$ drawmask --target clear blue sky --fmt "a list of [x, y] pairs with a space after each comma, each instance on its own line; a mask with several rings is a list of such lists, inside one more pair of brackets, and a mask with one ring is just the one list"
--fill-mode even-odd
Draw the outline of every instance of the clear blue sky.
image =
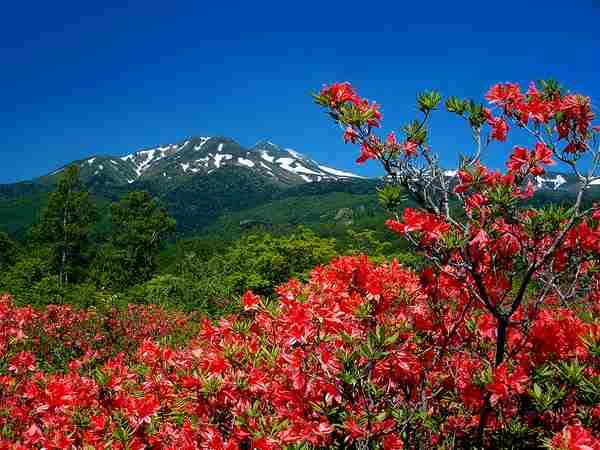
[[[588, 93], [600, 106], [600, 0], [549, 1], [343, 1], [239, 1], [147, 1], [48, 2], [24, 0], [4, 3], [0, 21], [0, 162], [0, 182], [12, 182], [44, 174], [72, 160], [99, 153], [122, 154], [144, 147], [172, 142], [190, 135], [227, 135], [248, 146], [264, 137], [334, 166], [367, 174], [379, 173], [374, 165], [359, 167], [354, 164], [358, 149], [342, 145], [340, 133], [312, 102], [308, 94], [326, 82], [347, 80], [355, 84], [363, 95], [383, 105], [385, 129], [396, 129], [413, 114], [414, 94], [432, 87], [447, 95], [479, 97], [496, 81], [518, 81], [554, 77], [572, 89]], [[467, 131], [453, 118], [441, 113], [434, 122], [434, 146], [446, 156], [464, 150], [469, 141]]]

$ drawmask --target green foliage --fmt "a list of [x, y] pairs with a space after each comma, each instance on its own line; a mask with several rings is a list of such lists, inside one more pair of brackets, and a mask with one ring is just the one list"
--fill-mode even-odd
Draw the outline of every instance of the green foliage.
[[397, 213], [406, 202], [407, 202], [408, 198], [405, 193], [402, 187], [397, 185], [387, 184], [377, 190], [377, 195], [379, 202], [385, 210], [391, 213]]
[[8, 235], [8, 234], [0, 231], [0, 269], [2, 269], [13, 262], [16, 255], [16, 251], [17, 249], [16, 244]]
[[33, 234], [38, 241], [50, 244], [52, 264], [58, 274], [61, 283], [66, 284], [73, 281], [82, 276], [80, 272], [84, 265], [85, 253], [91, 225], [95, 219], [95, 207], [88, 193], [79, 179], [79, 166], [70, 166], [64, 170], [59, 179], [55, 191], [50, 194], [48, 203], [42, 212], [38, 224], [34, 227]]
[[216, 316], [225, 312], [234, 305], [229, 299], [233, 297], [233, 293], [225, 292], [217, 283], [221, 280], [211, 280], [209, 276], [200, 281], [195, 279], [169, 274], [157, 275], [144, 283], [133, 287], [123, 295], [130, 303], [151, 303], [160, 305], [167, 308], [174, 307], [180, 310], [201, 312], [212, 316]]
[[112, 216], [113, 230], [112, 241], [113, 249], [107, 250], [105, 254], [110, 254], [109, 261], [120, 262], [119, 269], [125, 269], [131, 283], [149, 280], [156, 269], [156, 258], [161, 246], [169, 234], [175, 231], [176, 222], [157, 202], [153, 200], [147, 192], [141, 191], [135, 191], [124, 196], [122, 200], [112, 205]]
[[441, 101], [442, 97], [440, 93], [435, 91], [426, 91], [426, 92], [419, 94], [417, 98], [417, 106], [420, 111], [425, 112], [431, 111], [437, 109]]
[[235, 297], [250, 289], [259, 294], [267, 296], [273, 295], [276, 287], [291, 277], [305, 279], [308, 272], [315, 266], [327, 262], [336, 255], [335, 242], [331, 239], [323, 239], [308, 229], [300, 228], [293, 234], [286, 236], [275, 236], [269, 233], [248, 235], [233, 243], [222, 253], [217, 254], [204, 261], [199, 256], [191, 255], [183, 260], [176, 270], [178, 275], [193, 278], [218, 299]]

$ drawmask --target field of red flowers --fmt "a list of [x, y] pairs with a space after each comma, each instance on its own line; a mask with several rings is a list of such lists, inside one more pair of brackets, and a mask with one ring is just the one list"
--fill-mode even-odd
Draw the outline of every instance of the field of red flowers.
[[[501, 448], [535, 448], [546, 440], [551, 449], [600, 449], [600, 440], [592, 436], [600, 430], [600, 305], [581, 311], [564, 308], [557, 302], [549, 302], [528, 334], [509, 332], [508, 353], [518, 352], [518, 358], [494, 368], [486, 362], [495, 340], [492, 316], [479, 308], [466, 308], [460, 286], [444, 284], [442, 297], [422, 288], [422, 279], [396, 264], [374, 266], [366, 259], [346, 257], [314, 270], [309, 284], [291, 281], [279, 289], [279, 301], [266, 303], [249, 293], [244, 297], [245, 311], [214, 323], [204, 320], [196, 331], [189, 317], [144, 306], [131, 307], [124, 311], [76, 311], [66, 306], [37, 310], [14, 307], [7, 295], [0, 300], [0, 449], [129, 448], [197, 449], [246, 448], [348, 448], [367, 438], [374, 447], [386, 449], [471, 447], [486, 395], [493, 406], [488, 419], [489, 444]], [[460, 322], [456, 330], [448, 326]]]

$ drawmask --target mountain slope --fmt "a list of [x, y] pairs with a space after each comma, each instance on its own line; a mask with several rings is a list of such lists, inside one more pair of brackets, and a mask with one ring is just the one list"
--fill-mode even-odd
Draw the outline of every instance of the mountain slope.
[[[245, 148], [227, 137], [192, 137], [176, 143], [144, 149], [122, 156], [96, 155], [70, 163], [79, 165], [81, 180], [100, 201], [112, 201], [133, 190], [146, 190], [165, 204], [178, 221], [179, 231], [190, 232], [212, 223], [221, 214], [255, 207], [270, 201], [293, 195], [314, 195], [340, 191], [344, 192], [373, 190], [374, 182], [353, 174], [328, 167], [293, 150], [280, 147], [268, 141], [261, 141], [251, 148]], [[28, 214], [22, 219], [16, 205], [23, 204], [23, 199], [35, 195], [42, 199], [51, 190], [66, 166], [28, 182], [0, 186], [0, 207], [5, 213], [0, 220], [0, 227], [17, 233], [16, 224], [27, 225], [33, 221], [37, 212], [34, 205], [43, 205], [44, 201], [28, 202]]]

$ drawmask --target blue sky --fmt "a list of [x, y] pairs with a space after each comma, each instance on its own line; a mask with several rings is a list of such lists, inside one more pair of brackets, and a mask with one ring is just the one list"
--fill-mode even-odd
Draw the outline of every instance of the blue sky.
[[[383, 105], [384, 129], [397, 129], [414, 115], [414, 96], [419, 91], [435, 88], [444, 94], [481, 98], [489, 86], [498, 81], [517, 81], [525, 84], [530, 80], [553, 77], [575, 91], [585, 92], [600, 106], [600, 38], [598, 31], [600, 4], [597, 0], [558, 1], [478, 1], [390, 2], [321, 1], [283, 2], [125, 1], [79, 2], [6, 2], [0, 20], [0, 134], [0, 184], [27, 179], [48, 172], [72, 160], [99, 153], [124, 154], [144, 147], [173, 142], [191, 135], [225, 135], [249, 146], [264, 138], [299, 151], [328, 164], [371, 176], [378, 173], [376, 165], [355, 166], [357, 148], [343, 145], [339, 131], [312, 102], [309, 93], [332, 81], [350, 81], [367, 97]], [[433, 120], [432, 144], [451, 165], [457, 152], [468, 150], [469, 135], [459, 120], [440, 112]], [[502, 147], [491, 148], [490, 162], [499, 164]]]

